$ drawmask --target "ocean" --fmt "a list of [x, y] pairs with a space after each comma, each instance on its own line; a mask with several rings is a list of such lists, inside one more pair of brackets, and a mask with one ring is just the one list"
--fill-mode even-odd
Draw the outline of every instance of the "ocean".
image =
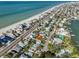
[[[63, 2], [59, 2], [59, 1], [0, 1], [0, 28], [2, 28], [5, 27], [15, 23], [21, 21], [30, 17], [33, 16], [48, 9], [47, 9], [59, 4], [58, 4], [63, 3]], [[65, 1], [64, 2], [65, 2]]]

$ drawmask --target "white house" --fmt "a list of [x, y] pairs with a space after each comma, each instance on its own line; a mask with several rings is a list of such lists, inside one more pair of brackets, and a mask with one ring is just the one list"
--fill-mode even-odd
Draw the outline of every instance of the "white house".
[[61, 44], [63, 41], [62, 40], [58, 38], [54, 38], [53, 43], [57, 44]]
[[18, 44], [11, 49], [12, 50], [14, 50], [18, 52], [19, 52], [21, 48]]
[[56, 34], [61, 35], [65, 35], [65, 37], [68, 33], [64, 28], [60, 28], [58, 29]]
[[26, 45], [20, 41], [18, 44], [19, 46], [24, 47]]

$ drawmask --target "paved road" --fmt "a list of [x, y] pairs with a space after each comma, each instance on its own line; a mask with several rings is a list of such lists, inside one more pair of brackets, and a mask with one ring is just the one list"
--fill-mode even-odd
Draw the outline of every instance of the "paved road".
[[[20, 37], [18, 37], [18, 38], [11, 42], [11, 44], [9, 46], [7, 46], [0, 51], [0, 56], [2, 56], [5, 55], [7, 52], [8, 51], [25, 37], [30, 34], [32, 31], [38, 27], [38, 25], [36, 25], [33, 27], [31, 29], [25, 32], [24, 34], [21, 35]], [[76, 12], [74, 9], [71, 9], [71, 13], [70, 13], [70, 9], [68, 8], [67, 7], [65, 8], [65, 7], [62, 7], [63, 9], [62, 9], [62, 12], [60, 12], [61, 11], [61, 8], [58, 8], [58, 11], [56, 10], [57, 12], [54, 14], [56, 16], [58, 13], [60, 17], [61, 14], [65, 14], [66, 13], [66, 17], [69, 16], [73, 13], [73, 14], [76, 14], [74, 12], [72, 12], [72, 10], [74, 10]], [[54, 35], [55, 32], [56, 31], [57, 25], [55, 25], [53, 30], [50, 35], [49, 35], [48, 40], [50, 40], [52, 35]], [[56, 24], [59, 24], [56, 22]], [[65, 12], [64, 10], [66, 10]], [[66, 13], [67, 12], [67, 13]], [[63, 17], [63, 16], [62, 17]], [[58, 22], [59, 22], [59, 21]]]
[[54, 28], [50, 34], [47, 40], [51, 40], [51, 38], [52, 36], [53, 38], [56, 31], [58, 23], [62, 20], [59, 20], [55, 23]]
[[[56, 20], [54, 27], [47, 40], [50, 40], [53, 35], [54, 37], [55, 31], [56, 33], [57, 26], [61, 20], [57, 19]], [[54, 14], [53, 17], [56, 16], [57, 12], [58, 14], [60, 10], [59, 8]]]
[[[29, 30], [26, 31], [20, 36], [10, 43], [10, 45], [5, 47], [1, 50], [0, 51], [0, 57], [6, 55], [7, 52], [13, 48], [16, 44], [22, 40], [24, 39], [22, 38], [24, 38], [30, 34], [32, 32], [38, 27], [39, 27], [39, 24], [37, 22], [35, 26], [34, 24], [34, 27], [33, 27]], [[42, 19], [42, 21], [44, 20], [46, 19]], [[46, 16], [46, 18], [47, 18], [47, 17]]]
[[34, 32], [32, 31], [38, 27], [38, 24], [37, 24], [29, 30], [27, 31], [19, 37], [10, 43], [10, 45], [5, 47], [1, 50], [0, 51], [0, 57], [6, 54], [8, 50], [9, 52], [10, 48], [11, 50], [13, 46], [14, 46], [19, 42], [25, 37], [31, 33], [32, 32]]

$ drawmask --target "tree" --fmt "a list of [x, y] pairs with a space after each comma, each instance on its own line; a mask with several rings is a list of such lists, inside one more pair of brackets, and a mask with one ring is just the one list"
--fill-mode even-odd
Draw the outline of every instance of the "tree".
[[39, 58], [52, 58], [56, 56], [55, 53], [52, 53], [49, 51], [45, 52], [42, 52]]
[[52, 44], [50, 43], [48, 43], [48, 48], [50, 51], [54, 48]]

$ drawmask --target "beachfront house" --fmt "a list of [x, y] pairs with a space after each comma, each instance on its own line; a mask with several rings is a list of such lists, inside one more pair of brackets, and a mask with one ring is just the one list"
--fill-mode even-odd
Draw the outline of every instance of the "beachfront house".
[[6, 35], [14, 39], [17, 37], [11, 33], [7, 32]]

